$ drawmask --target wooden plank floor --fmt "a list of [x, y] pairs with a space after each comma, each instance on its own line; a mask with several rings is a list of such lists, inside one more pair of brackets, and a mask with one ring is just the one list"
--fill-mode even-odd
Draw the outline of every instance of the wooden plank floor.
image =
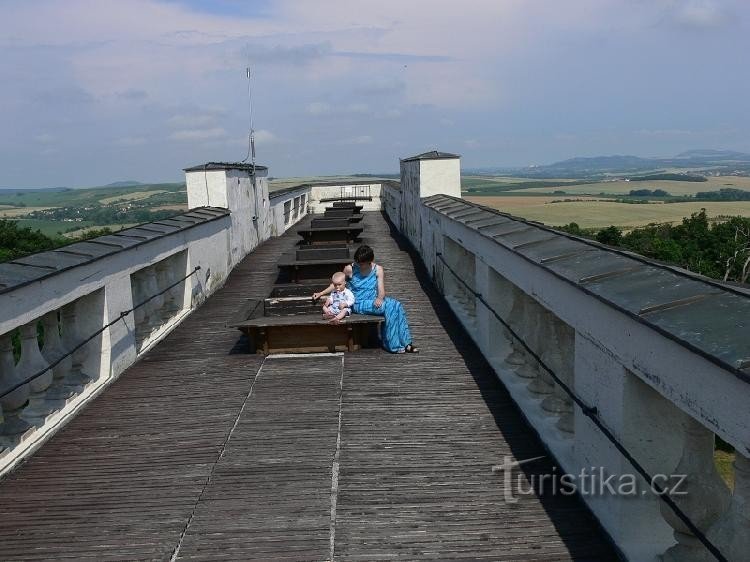
[[[264, 243], [235, 269], [225, 286], [39, 450], [24, 466], [0, 483], [0, 559], [151, 560], [327, 560], [388, 560], [392, 559], [607, 560], [616, 558], [604, 535], [577, 498], [524, 496], [514, 505], [503, 501], [503, 479], [489, 470], [506, 456], [521, 459], [545, 454], [540, 443], [448, 309], [393, 236], [381, 215], [369, 213], [365, 219], [365, 239], [375, 247], [377, 260], [386, 267], [388, 292], [404, 301], [416, 341], [424, 352], [415, 356], [364, 350], [352, 354], [266, 359], [244, 353], [238, 333], [223, 326], [241, 299], [265, 297], [272, 285], [278, 256], [294, 246], [293, 233]], [[539, 473], [551, 470], [550, 461], [533, 463]]]

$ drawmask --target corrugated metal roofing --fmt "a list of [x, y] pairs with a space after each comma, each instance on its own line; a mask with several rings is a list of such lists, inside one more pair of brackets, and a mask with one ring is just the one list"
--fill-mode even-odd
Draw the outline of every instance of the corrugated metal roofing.
[[58, 249], [37, 253], [0, 264], [0, 294], [11, 291], [29, 283], [49, 277], [69, 269], [95, 261], [101, 258], [156, 239], [192, 228], [194, 226], [215, 220], [230, 214], [228, 209], [213, 207], [201, 207], [173, 217], [122, 230], [115, 233], [68, 245]]
[[744, 380], [750, 381], [750, 293], [676, 267], [668, 266], [628, 252], [615, 249], [486, 207], [446, 195], [435, 195], [424, 200], [425, 205], [446, 216], [463, 224], [590, 294], [734, 373]]

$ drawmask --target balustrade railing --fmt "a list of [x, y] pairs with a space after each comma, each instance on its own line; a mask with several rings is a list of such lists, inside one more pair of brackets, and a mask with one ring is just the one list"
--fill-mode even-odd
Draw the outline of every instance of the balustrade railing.
[[186, 252], [181, 252], [135, 272], [130, 277], [133, 303], [143, 303], [143, 306], [135, 308], [135, 319], [136, 344], [139, 349], [143, 348], [149, 341], [153, 334], [157, 333], [182, 311], [185, 303], [185, 283], [181, 279], [186, 267]]
[[[602, 385], [585, 389], [589, 397], [582, 397], [576, 370], [592, 368], [584, 360], [579, 366], [577, 340], [583, 337], [585, 350], [592, 342], [563, 320], [526, 287], [516, 285], [489, 264], [493, 261], [470, 251], [445, 235], [437, 259], [444, 296], [532, 423], [537, 427], [553, 453], [569, 468], [595, 462], [589, 452], [602, 446], [592, 444], [591, 426], [620, 454], [624, 464], [612, 463], [611, 458], [602, 459], [602, 466], [608, 465], [617, 474], [632, 472], [654, 492], [647, 497], [630, 500], [615, 497], [590, 501], [610, 503], [622, 527], [648, 529], [649, 537], [643, 541], [655, 546], [663, 545], [658, 558], [668, 561], [744, 560], [750, 551], [750, 458], [739, 449], [733, 454], [734, 488], [730, 489], [717, 471], [714, 454], [715, 433], [704, 424], [643, 383], [630, 369], [618, 364], [616, 352], [599, 348], [603, 363], [594, 365], [594, 371], [587, 373], [587, 385]], [[609, 526], [619, 544], [629, 553], [641, 553], [651, 548], [621, 541], [631, 541], [639, 534]], [[616, 384], [632, 390], [618, 394], [619, 403], [610, 401], [607, 385], [619, 379], [613, 373], [621, 372], [625, 380]], [[678, 494], [655, 476], [685, 477]], [[669, 435], [660, 434], [662, 418], [676, 421]], [[477, 319], [481, 319], [491, 332], [487, 337], [476, 332]], [[600, 381], [590, 379], [598, 368], [603, 376]], [[657, 416], [652, 423], [642, 417], [645, 412]], [[673, 544], [662, 533], [671, 528]], [[621, 424], [611, 428], [605, 419], [616, 420]], [[602, 410], [620, 407], [620, 414]], [[479, 281], [481, 269], [488, 281]], [[662, 442], [670, 453], [658, 450]]]
[[[186, 274], [186, 254], [181, 252], [141, 270], [132, 276], [133, 288], [133, 307], [121, 312], [117, 318], [101, 327], [104, 301], [101, 289], [66, 304], [59, 309], [50, 311], [10, 332], [0, 335], [0, 454], [4, 454], [18, 446], [44, 426], [49, 417], [63, 410], [65, 406], [83, 394], [108, 373], [101, 373], [102, 335], [116, 324], [124, 321], [132, 313], [138, 330], [149, 336], [182, 311], [185, 300], [186, 280], [200, 270], [199, 265]], [[19, 344], [14, 354], [14, 337]]]

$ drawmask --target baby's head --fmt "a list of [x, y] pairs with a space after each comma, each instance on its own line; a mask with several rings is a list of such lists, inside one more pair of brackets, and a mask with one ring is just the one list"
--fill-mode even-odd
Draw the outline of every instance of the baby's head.
[[343, 291], [346, 286], [346, 275], [342, 272], [336, 272], [332, 277], [332, 282], [336, 291]]

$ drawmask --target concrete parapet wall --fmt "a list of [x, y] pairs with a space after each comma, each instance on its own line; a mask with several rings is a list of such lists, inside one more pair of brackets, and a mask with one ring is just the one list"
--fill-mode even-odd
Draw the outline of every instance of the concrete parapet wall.
[[301, 186], [297, 188], [284, 190], [277, 193], [271, 192], [270, 196], [271, 208], [270, 224], [271, 224], [270, 236], [279, 236], [307, 215], [310, 206], [311, 190], [310, 186]]
[[381, 208], [381, 196], [382, 184], [379, 182], [370, 183], [366, 182], [365, 183], [319, 184], [310, 184], [311, 191], [310, 198], [310, 212], [316, 214], [322, 214], [325, 208], [331, 205], [331, 202], [325, 200], [332, 200], [342, 198], [358, 198], [358, 204], [362, 205], [364, 211], [379, 211]]
[[[710, 560], [709, 552], [655, 494], [626, 457], [542, 366], [540, 360], [561, 380], [641, 466], [651, 475], [685, 475], [689, 494], [675, 497], [678, 504], [729, 560], [737, 559], [735, 553], [747, 552], [750, 438], [750, 381], [741, 358], [750, 356], [750, 341], [737, 336], [734, 320], [718, 306], [712, 318], [701, 316], [688, 307], [706, 297], [728, 300], [741, 309], [748, 305], [743, 292], [721, 286], [680, 271], [617, 255], [594, 243], [589, 246], [539, 226], [461, 200], [454, 196], [417, 197], [427, 187], [418, 168], [422, 161], [402, 161], [402, 190], [384, 192], [384, 210], [417, 250], [431, 276], [474, 341], [565, 473], [598, 472], [619, 482], [631, 478], [638, 484], [635, 496], [589, 490], [581, 495], [628, 560]], [[592, 294], [594, 283], [635, 272], [651, 290], [640, 296], [623, 281], [621, 293], [648, 303], [631, 313], [602, 293]], [[735, 487], [733, 495], [717, 474], [713, 456], [715, 435], [736, 447]], [[573, 256], [588, 256], [591, 273], [582, 272], [577, 282], [563, 277], [557, 264]], [[698, 296], [660, 305], [658, 295], [694, 289]], [[702, 329], [717, 342], [714, 352], [689, 339]], [[736, 524], [744, 529], [742, 536], [732, 530]], [[669, 310], [668, 322], [657, 315]], [[613, 265], [606, 273], [606, 264], [611, 258]], [[538, 248], [552, 248], [546, 255]], [[727, 333], [726, 341], [715, 334]]]
[[[309, 188], [297, 189], [269, 198], [265, 176], [254, 176], [245, 169], [212, 169], [186, 171], [190, 211], [181, 215], [0, 265], [0, 395], [0, 464], [0, 474], [7, 472], [29, 455], [78, 411], [169, 332], [224, 283], [234, 266], [265, 239], [282, 234], [307, 214]], [[35, 263], [53, 264], [42, 268]]]

